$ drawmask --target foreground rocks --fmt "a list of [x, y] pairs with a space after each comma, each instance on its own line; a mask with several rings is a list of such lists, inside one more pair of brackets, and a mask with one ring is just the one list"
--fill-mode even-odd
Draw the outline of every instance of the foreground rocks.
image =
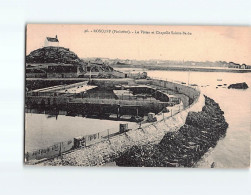
[[238, 83], [229, 85], [228, 88], [229, 89], [233, 88], [234, 89], [247, 89], [248, 88], [248, 84], [247, 86], [246, 82], [242, 82], [244, 83]]
[[152, 144], [140, 146], [134, 146], [121, 154], [115, 161], [118, 166], [127, 166], [140, 167], [144, 166], [149, 167], [190, 167], [200, 160], [200, 159], [211, 147], [215, 147], [217, 143], [220, 138], [225, 136], [226, 130], [228, 128], [228, 124], [223, 116], [224, 112], [220, 108], [218, 104], [213, 100], [205, 96], [205, 105], [202, 111], [197, 113], [195, 112], [189, 112], [187, 117], [186, 122], [178, 131], [174, 132], [169, 132], [165, 134], [165, 135], [159, 144]]

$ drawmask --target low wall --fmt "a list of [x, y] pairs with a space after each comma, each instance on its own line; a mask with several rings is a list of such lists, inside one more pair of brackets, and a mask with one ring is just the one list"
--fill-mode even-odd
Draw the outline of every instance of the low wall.
[[184, 94], [190, 98], [193, 99], [199, 98], [198, 97], [200, 93], [198, 90], [190, 86], [184, 85], [181, 84], [168, 81], [156, 79], [149, 80], [143, 79], [133, 80], [135, 79], [96, 79], [91, 82], [95, 85], [106, 88], [113, 87], [116, 85], [130, 85], [131, 82], [133, 85], [138, 84], [145, 84], [143, 85], [149, 84], [154, 85], [172, 90], [178, 93]]
[[[105, 137], [108, 137], [109, 131], [106, 130], [104, 131], [93, 134], [83, 136], [75, 138], [70, 139], [66, 141], [60, 142], [48, 147], [31, 151], [26, 151], [25, 156], [25, 161], [32, 164], [33, 162], [37, 162], [42, 159], [48, 159], [54, 157], [60, 156], [61, 154], [77, 148], [76, 139], [81, 141], [84, 146], [84, 147], [92, 145], [103, 140], [105, 140]], [[79, 148], [79, 143], [78, 146]]]
[[170, 89], [179, 93], [185, 94], [186, 95], [190, 98], [193, 99], [197, 99], [199, 97], [200, 93], [200, 91], [192, 87], [184, 85], [181, 84], [168, 81], [161, 80], [155, 79], [153, 79], [152, 84], [155, 85], [162, 87], [164, 87]]
[[91, 82], [91, 84], [104, 88], [114, 88], [115, 85], [127, 85], [132, 81], [134, 80], [132, 79], [125, 78], [123, 79], [93, 79]]
[[83, 81], [87, 81], [90, 79], [82, 78], [26, 78], [26, 88], [29, 90], [34, 90], [49, 87], [53, 87], [57, 85], [61, 85], [72, 84]]
[[167, 106], [170, 104], [167, 102], [161, 102], [157, 100], [125, 100], [107, 99], [99, 99], [85, 98], [81, 99], [79, 98], [78, 100], [74, 99], [68, 104], [80, 103], [85, 104], [83, 103], [100, 104], [114, 105], [129, 106], [137, 106], [150, 107], [157, 108], [161, 106], [162, 105]]
[[28, 161], [44, 159], [49, 158], [60, 155], [64, 152], [68, 151], [73, 148], [74, 140], [72, 139], [64, 142], [57, 143], [53, 145], [46, 148], [42, 149], [35, 150], [31, 152], [26, 152], [25, 155], [25, 160]]
[[71, 100], [74, 98], [70, 97], [60, 96], [55, 97], [51, 96], [26, 96], [25, 102], [26, 100], [26, 105], [41, 104], [43, 104], [44, 101], [44, 105], [59, 105], [66, 104]]
[[126, 76], [126, 74], [122, 72], [115, 70], [112, 72], [112, 76], [113, 75], [120, 78], [125, 78]]
[[85, 82], [80, 82], [67, 85], [59, 85], [51, 87], [42, 88], [40, 89], [27, 92], [27, 95], [32, 96], [45, 96], [49, 95], [48, 96], [53, 94], [54, 96], [58, 96], [58, 91], [63, 90], [64, 90], [80, 86], [83, 86], [87, 84], [87, 81], [83, 81]]
[[155, 85], [165, 86], [170, 89], [176, 90], [177, 87], [181, 94], [182, 92], [190, 97], [194, 99], [193, 104], [171, 117], [168, 117], [151, 124], [145, 124], [141, 129], [137, 129], [126, 132], [127, 133], [120, 134], [111, 138], [107, 141], [100, 142], [90, 147], [80, 149], [67, 154], [63, 155], [62, 159], [55, 159], [48, 161], [43, 162], [43, 165], [66, 165], [89, 166], [100, 166], [108, 162], [112, 162], [114, 158], [118, 157], [122, 152], [131, 147], [135, 145], [155, 144], [160, 142], [166, 132], [171, 131], [175, 131], [185, 124], [186, 118], [189, 111], [197, 112], [202, 111], [202, 109], [205, 104], [205, 100], [204, 96], [200, 92], [195, 89], [190, 87], [177, 84], [166, 81], [154, 80]]

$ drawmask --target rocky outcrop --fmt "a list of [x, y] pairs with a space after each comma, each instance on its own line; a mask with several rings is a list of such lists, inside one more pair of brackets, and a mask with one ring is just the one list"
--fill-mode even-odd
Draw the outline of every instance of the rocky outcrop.
[[223, 113], [218, 104], [213, 100], [207, 97], [202, 111], [197, 113], [195, 112], [189, 112], [187, 117], [186, 122], [178, 131], [174, 132], [169, 132], [165, 134], [165, 135], [159, 144], [152, 145], [134, 146], [123, 153], [115, 160], [118, 166], [127, 166], [140, 167], [144, 166], [151, 167], [177, 167], [181, 166], [186, 167], [190, 167], [194, 165], [211, 147], [215, 147], [219, 139], [225, 135], [228, 124], [225, 120]]
[[247, 86], [246, 82], [242, 82], [244, 83], [238, 83], [229, 85], [228, 88], [229, 89], [233, 88], [234, 89], [247, 89], [248, 88], [248, 84]]
[[66, 48], [62, 47], [44, 47], [33, 51], [27, 56], [26, 57], [26, 63], [58, 63], [71, 64], [78, 65], [82, 63], [83, 63], [79, 57], [73, 52]]

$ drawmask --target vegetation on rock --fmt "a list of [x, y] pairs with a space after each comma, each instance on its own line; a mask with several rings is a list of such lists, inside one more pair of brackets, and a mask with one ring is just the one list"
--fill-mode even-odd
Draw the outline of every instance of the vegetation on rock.
[[33, 51], [27, 56], [26, 57], [26, 63], [58, 63], [71, 64], [78, 65], [82, 63], [83, 63], [79, 57], [73, 52], [66, 48], [62, 47], [44, 47]]

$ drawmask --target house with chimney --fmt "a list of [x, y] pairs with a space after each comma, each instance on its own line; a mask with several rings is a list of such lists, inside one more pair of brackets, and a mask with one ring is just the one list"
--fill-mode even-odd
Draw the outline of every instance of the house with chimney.
[[54, 37], [46, 37], [44, 44], [44, 47], [58, 47], [59, 45], [59, 41], [57, 35]]

